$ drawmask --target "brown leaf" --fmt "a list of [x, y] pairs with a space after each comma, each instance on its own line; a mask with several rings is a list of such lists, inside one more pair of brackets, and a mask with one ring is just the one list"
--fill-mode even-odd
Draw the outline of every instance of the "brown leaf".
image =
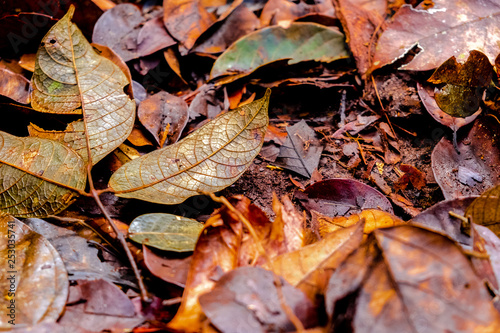
[[480, 279], [476, 276], [468, 260], [457, 245], [444, 236], [419, 228], [408, 226], [401, 226], [392, 228], [375, 230], [373, 236], [348, 258], [331, 276], [325, 298], [330, 324], [340, 331], [349, 327], [355, 332], [493, 332], [500, 330], [500, 316], [491, 303], [491, 298]]
[[0, 95], [6, 96], [15, 101], [22, 104], [28, 104], [30, 101], [30, 81], [23, 76], [24, 75], [17, 74], [7, 69], [0, 68]]
[[[282, 302], [284, 302], [298, 318], [303, 323], [304, 327], [314, 327], [317, 323], [317, 314], [314, 305], [302, 292], [271, 272], [258, 267], [241, 267], [226, 274], [218, 281], [212, 291], [200, 296], [200, 302], [204, 312], [214, 326], [222, 332], [230, 333], [238, 331], [243, 332], [268, 332], [277, 331], [284, 332], [293, 331], [295, 327], [288, 317], [287, 313], [283, 308]], [[277, 287], [277, 280], [281, 281], [279, 287]], [[282, 289], [278, 292], [277, 288]]]
[[471, 231], [473, 242], [473, 250], [478, 253], [486, 255], [488, 258], [482, 258], [478, 256], [472, 256], [471, 258], [472, 264], [478, 276], [490, 284], [489, 285], [497, 295], [499, 291], [500, 265], [500, 239], [490, 230], [487, 227], [478, 225], [474, 223], [471, 226]]
[[260, 20], [262, 27], [273, 25], [284, 25], [289, 24], [297, 19], [306, 15], [316, 13], [331, 17], [335, 17], [335, 11], [331, 2], [322, 0], [310, 3], [301, 1], [297, 3], [286, 0], [269, 0], [263, 8], [260, 18]]
[[285, 195], [282, 199], [283, 203], [279, 201], [275, 194], [273, 194], [273, 203], [272, 201], [273, 211], [276, 213], [276, 217], [272, 225], [273, 230], [271, 238], [277, 238], [279, 235], [283, 237], [284, 246], [287, 252], [293, 251], [301, 248], [304, 246], [306, 219], [305, 221], [305, 216], [297, 212], [289, 197]]
[[146, 266], [151, 273], [157, 277], [165, 281], [184, 288], [185, 286], [190, 265], [191, 267], [192, 256], [191, 254], [175, 253], [170, 252], [166, 255], [162, 255], [162, 252], [151, 249], [144, 244], [142, 248], [143, 249], [144, 261]]
[[405, 173], [394, 183], [396, 189], [400, 189], [404, 190], [411, 183], [415, 189], [420, 190], [426, 185], [426, 178], [425, 174], [412, 165], [404, 164], [400, 164], [400, 170]]
[[[188, 120], [188, 105], [182, 98], [172, 95], [164, 91], [160, 91], [154, 95], [149, 97], [138, 105], [138, 117], [143, 125], [155, 138], [160, 146], [169, 145], [177, 142]], [[162, 143], [160, 138], [164, 138]]]
[[464, 215], [472, 219], [471, 222], [487, 227], [497, 235], [500, 235], [500, 221], [498, 217], [500, 204], [500, 185], [496, 185], [483, 193], [470, 204], [467, 208]]
[[500, 131], [500, 126], [497, 122], [488, 120], [490, 118], [481, 118], [476, 121], [468, 136], [458, 141], [458, 152], [449, 140], [443, 138], [435, 147], [432, 154], [432, 168], [434, 176], [442, 191], [446, 200], [463, 196], [479, 195], [488, 188], [498, 183], [500, 175], [500, 153], [497, 133]]

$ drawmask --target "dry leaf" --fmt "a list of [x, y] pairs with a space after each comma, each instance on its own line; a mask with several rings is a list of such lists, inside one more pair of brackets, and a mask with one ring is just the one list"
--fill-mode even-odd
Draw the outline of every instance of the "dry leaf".
[[465, 211], [465, 216], [472, 218], [471, 222], [487, 227], [498, 236], [500, 235], [500, 220], [498, 217], [500, 213], [500, 185], [497, 185], [481, 194], [481, 196], [475, 199]]
[[174, 204], [181, 203], [189, 197], [200, 194], [200, 191], [216, 192], [234, 183], [250, 165], [259, 152], [262, 146], [268, 123], [268, 116], [267, 112], [270, 93], [269, 88], [263, 98], [235, 110], [222, 114], [175, 144], [142, 156], [126, 164], [113, 174], [109, 183], [118, 196], [138, 199], [165, 204]]
[[0, 68], [0, 95], [6, 96], [15, 101], [22, 104], [28, 104], [30, 101], [30, 81], [20, 74], [15, 73], [9, 70], [4, 68]]

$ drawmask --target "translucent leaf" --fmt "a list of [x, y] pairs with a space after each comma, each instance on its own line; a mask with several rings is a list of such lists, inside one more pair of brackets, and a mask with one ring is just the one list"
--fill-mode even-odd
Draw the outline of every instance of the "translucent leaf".
[[197, 240], [203, 226], [203, 224], [195, 220], [170, 214], [156, 213], [142, 215], [133, 220], [129, 228], [129, 238], [139, 243], [155, 247], [163, 250], [180, 252], [193, 251]]
[[83, 114], [83, 119], [73, 123], [63, 132], [37, 130], [43, 133], [43, 137], [50, 138], [63, 142], [78, 151], [83, 157], [85, 161], [89, 160], [87, 152], [87, 144], [90, 148], [92, 165], [96, 163], [123, 142], [131, 132], [133, 126], [135, 114], [135, 103], [124, 91], [124, 87], [130, 83], [126, 76], [118, 66], [108, 59], [99, 55], [88, 42], [75, 24], [71, 22], [75, 7], [71, 6], [67, 14], [57, 23], [52, 27], [42, 40], [36, 56], [35, 69], [32, 79], [33, 90], [32, 97], [32, 106], [35, 110], [43, 112], [65, 114]]
[[155, 151], [134, 160], [124, 165], [112, 175], [109, 185], [121, 197], [134, 198], [157, 203], [168, 204], [174, 204], [181, 203], [189, 197], [200, 194], [200, 191], [215, 192], [221, 190], [235, 182], [250, 165], [261, 149], [268, 123], [268, 116], [267, 111], [271, 92], [269, 88], [263, 98], [229, 112], [222, 114], [177, 143]]
[[71, 203], [78, 192], [84, 190], [86, 182], [86, 174], [85, 163], [79, 155], [65, 146], [55, 141], [34, 137], [19, 138], [0, 131], [0, 210], [15, 216], [24, 217], [41, 217], [58, 213], [63, 210]]

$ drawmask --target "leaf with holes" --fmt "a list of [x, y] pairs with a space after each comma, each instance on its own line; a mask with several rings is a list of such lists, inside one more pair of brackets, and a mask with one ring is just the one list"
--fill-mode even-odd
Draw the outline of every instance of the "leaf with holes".
[[64, 114], [83, 114], [83, 119], [70, 124], [65, 131], [45, 131], [38, 128], [39, 135], [60, 141], [73, 148], [87, 161], [95, 164], [122, 143], [132, 131], [135, 115], [135, 103], [124, 91], [124, 87], [131, 83], [120, 68], [110, 60], [98, 54], [88, 42], [75, 24], [71, 22], [75, 7], [71, 6], [67, 14], [52, 27], [43, 39], [36, 55], [35, 70], [32, 79], [33, 90], [32, 97], [32, 108], [41, 112]]
[[78, 154], [58, 142], [40, 138], [19, 138], [0, 131], [0, 210], [17, 217], [41, 217], [56, 214], [65, 209], [79, 192], [84, 190], [86, 182], [86, 174], [85, 163]]
[[235, 182], [245, 171], [259, 152], [262, 146], [268, 123], [268, 115], [267, 111], [271, 92], [269, 88], [263, 98], [226, 113], [222, 114], [186, 137], [177, 143], [152, 152], [125, 164], [112, 175], [109, 184], [119, 197], [134, 198], [164, 204], [178, 204], [190, 197], [205, 192], [215, 192], [223, 189]]

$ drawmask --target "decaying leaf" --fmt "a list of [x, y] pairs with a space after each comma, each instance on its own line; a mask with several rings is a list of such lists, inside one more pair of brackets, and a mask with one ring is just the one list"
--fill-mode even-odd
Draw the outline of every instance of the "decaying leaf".
[[310, 3], [303, 1], [296, 3], [292, 1], [284, 0], [269, 0], [265, 5], [260, 16], [260, 21], [262, 26], [279, 25], [284, 26], [292, 22], [301, 17], [303, 17], [309, 14], [320, 14], [334, 18], [335, 12], [332, 2], [327, 0], [320, 0]]
[[419, 228], [408, 226], [401, 226], [375, 230], [373, 235], [340, 266], [331, 277], [325, 297], [326, 305], [331, 327], [335, 327], [335, 331], [343, 331], [349, 328], [354, 332], [443, 332], [494, 332], [500, 330], [500, 316], [491, 303], [491, 298], [482, 282], [475, 274], [468, 259], [454, 242], [444, 236]]
[[151, 246], [168, 251], [183, 252], [192, 251], [194, 247], [203, 226], [204, 225], [195, 220], [182, 217], [170, 214], [156, 213], [151, 213], [142, 215], [134, 219], [130, 225], [129, 230], [129, 238], [139, 243]]
[[[200, 303], [204, 312], [214, 326], [223, 333], [242, 332], [268, 332], [277, 331], [284, 332], [293, 331], [295, 327], [284, 309], [281, 299], [299, 319], [305, 327], [314, 327], [317, 323], [317, 317], [316, 310], [312, 302], [299, 290], [293, 287], [282, 278], [277, 276], [271, 272], [258, 267], [241, 267], [222, 276], [213, 289], [200, 297]], [[277, 284], [277, 278], [281, 281], [278, 288]], [[277, 288], [281, 289], [281, 293], [277, 292]]]
[[270, 238], [279, 237], [285, 238], [282, 241], [287, 251], [294, 251], [304, 246], [306, 221], [304, 215], [297, 212], [292, 202], [288, 196], [284, 196], [281, 203], [274, 194], [272, 204], [273, 210], [276, 214], [276, 217], [273, 223], [273, 233]]
[[471, 222], [487, 227], [498, 236], [500, 235], [500, 220], [498, 217], [500, 213], [500, 185], [496, 185], [483, 193], [479, 197], [474, 200], [466, 210], [464, 215], [471, 218]]
[[46, 139], [29, 137], [19, 138], [0, 131], [0, 179], [2, 180], [0, 188], [0, 210], [17, 217], [42, 217], [58, 213], [66, 208], [85, 187], [87, 175], [84, 162], [78, 154], [60, 143]]
[[4, 68], [0, 68], [0, 95], [2, 95], [10, 98], [13, 100], [22, 104], [28, 104], [30, 101], [30, 81], [20, 74], [12, 72], [8, 69]]
[[295, 64], [302, 61], [316, 61], [329, 62], [339, 59], [348, 57], [344, 42], [344, 35], [332, 28], [313, 23], [297, 23], [292, 24], [286, 29], [279, 26], [268, 27], [249, 34], [232, 44], [222, 55], [218, 57], [211, 70], [211, 79], [224, 75], [232, 75], [230, 79], [233, 80], [248, 75], [259, 67], [275, 61], [289, 59], [288, 64]]
[[0, 213], [0, 250], [1, 254], [0, 287], [4, 294], [0, 299], [0, 304], [4, 312], [0, 319], [0, 329], [6, 330], [24, 326], [32, 326], [41, 322], [55, 322], [63, 311], [68, 295], [69, 284], [66, 270], [58, 253], [46, 239], [33, 231], [20, 221], [4, 213]]
[[481, 118], [476, 121], [468, 136], [462, 139], [458, 140], [457, 150], [449, 140], [444, 137], [441, 140], [435, 147], [432, 154], [432, 168], [434, 176], [442, 191], [446, 199], [450, 199], [465, 196], [478, 195], [498, 183], [500, 174], [500, 152], [498, 138], [500, 127], [498, 123], [487, 118]]
[[473, 241], [473, 250], [489, 257], [483, 259], [479, 256], [475, 257], [471, 257], [471, 261], [478, 276], [487, 281], [490, 287], [498, 294], [499, 290], [500, 266], [500, 239], [490, 230], [487, 227], [478, 225], [474, 223], [471, 226], [471, 233]]
[[304, 119], [300, 121], [300, 122], [292, 126], [286, 128], [288, 135], [284, 143], [280, 148], [280, 152], [277, 158], [273, 164], [280, 167], [291, 170], [307, 178], [311, 178], [313, 172], [318, 166], [323, 148], [316, 135], [313, 129], [308, 126]]
[[403, 5], [394, 16], [392, 22], [379, 39], [373, 61], [373, 70], [392, 63], [401, 58], [415, 46], [421, 50], [409, 63], [400, 67], [409, 70], [430, 70], [438, 67], [449, 58], [453, 56], [460, 60], [464, 60], [472, 49], [483, 52], [493, 64], [496, 57], [500, 53], [499, 36], [496, 29], [500, 24], [500, 2], [496, 0], [485, 2], [480, 2], [473, 0], [465, 0], [458, 2], [454, 0], [433, 0], [434, 6], [426, 9], [425, 2], [420, 3], [415, 9], [410, 5]]
[[446, 83], [438, 92], [435, 92], [435, 100], [440, 109], [452, 116], [465, 118], [475, 113], [479, 108], [484, 89], [489, 85], [493, 75], [493, 68], [488, 59], [483, 53], [473, 50], [464, 64], [459, 64], [454, 56], [447, 60], [439, 67], [436, 70], [427, 81], [437, 84]]
[[[78, 28], [71, 20], [74, 12], [74, 7], [70, 7], [68, 13], [52, 27], [42, 40], [41, 44], [36, 56], [35, 69], [32, 79], [33, 92], [32, 97], [32, 108], [41, 112], [65, 114], [82, 114], [84, 119], [71, 123], [65, 131], [44, 131], [43, 136], [63, 142], [81, 154], [85, 161], [90, 161], [95, 164], [124, 141], [131, 132], [135, 116], [135, 102], [123, 91], [125, 86], [131, 83], [119, 67], [109, 60], [97, 54]], [[91, 153], [90, 158], [87, 153], [87, 145]]]
[[234, 183], [250, 165], [259, 152], [263, 142], [268, 123], [268, 116], [267, 111], [271, 92], [268, 88], [263, 98], [219, 116], [175, 144], [140, 157], [126, 164], [114, 173], [109, 183], [119, 197], [135, 198], [163, 204], [179, 204], [189, 197], [200, 194], [200, 191], [216, 192]]
[[184, 288], [186, 283], [188, 272], [191, 265], [192, 258], [192, 254], [180, 253], [172, 254], [172, 252], [167, 253], [160, 251], [151, 249], [147, 246], [143, 244], [144, 263], [150, 272], [157, 277], [165, 281]]
[[395, 183], [396, 189], [405, 189], [411, 183], [415, 189], [420, 190], [426, 185], [426, 177], [424, 173], [415, 167], [411, 165], [405, 164], [401, 164], [400, 169], [403, 173], [399, 179]]

